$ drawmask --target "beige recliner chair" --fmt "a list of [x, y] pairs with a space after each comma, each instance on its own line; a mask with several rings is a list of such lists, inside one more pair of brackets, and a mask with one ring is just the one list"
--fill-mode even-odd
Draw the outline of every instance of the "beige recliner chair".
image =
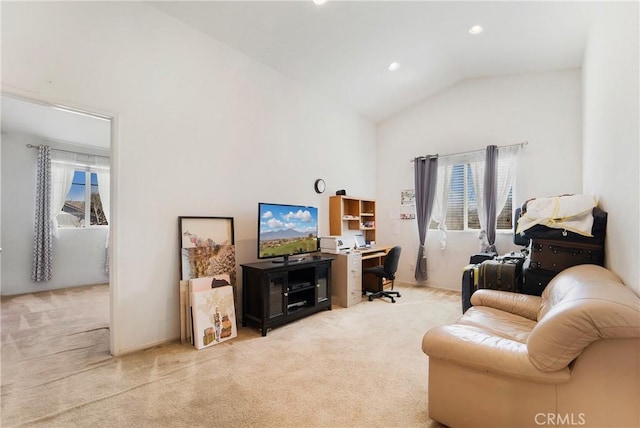
[[455, 324], [434, 327], [423, 336], [422, 349], [429, 357], [428, 409], [430, 418], [452, 427], [535, 427], [558, 426], [607, 427], [640, 427], [640, 298], [613, 273], [599, 266], [582, 265], [567, 269], [553, 279], [540, 297], [492, 290], [480, 290], [472, 295], [472, 306]]

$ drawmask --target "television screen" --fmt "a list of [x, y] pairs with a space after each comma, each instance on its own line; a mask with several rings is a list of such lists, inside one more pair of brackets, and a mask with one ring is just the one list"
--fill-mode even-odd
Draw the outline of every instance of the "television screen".
[[318, 228], [317, 207], [264, 203], [259, 203], [258, 246], [258, 259], [281, 257], [287, 260], [289, 255], [303, 254], [318, 251]]

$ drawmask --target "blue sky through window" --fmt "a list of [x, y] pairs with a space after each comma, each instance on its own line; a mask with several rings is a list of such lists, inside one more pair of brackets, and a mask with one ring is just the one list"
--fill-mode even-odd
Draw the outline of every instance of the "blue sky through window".
[[67, 196], [67, 200], [78, 201], [84, 201], [85, 183], [85, 171], [75, 171], [71, 188]]
[[[74, 174], [72, 185], [66, 199], [73, 201], [85, 201], [85, 171], [75, 171]], [[92, 193], [96, 193], [97, 189], [98, 181], [96, 173], [90, 173], [91, 178], [90, 178], [92, 189]]]

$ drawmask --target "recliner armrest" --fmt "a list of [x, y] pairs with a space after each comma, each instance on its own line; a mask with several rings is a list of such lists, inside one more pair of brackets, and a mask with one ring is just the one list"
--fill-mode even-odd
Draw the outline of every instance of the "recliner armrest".
[[541, 307], [542, 301], [541, 296], [533, 296], [524, 294], [495, 290], [482, 289], [476, 291], [471, 297], [471, 303], [475, 306], [486, 306], [512, 313], [532, 320], [537, 322], [537, 317]]
[[530, 361], [525, 344], [494, 335], [477, 327], [471, 326], [454, 324], [435, 327], [428, 331], [423, 337], [422, 346], [423, 351], [430, 357], [491, 373], [498, 374], [540, 383], [556, 384], [566, 382], [570, 379], [570, 372], [568, 367], [552, 372], [544, 372], [536, 368]]

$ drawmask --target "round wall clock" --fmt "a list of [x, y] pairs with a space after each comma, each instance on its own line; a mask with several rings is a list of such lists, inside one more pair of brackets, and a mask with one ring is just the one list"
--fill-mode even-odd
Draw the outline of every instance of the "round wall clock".
[[324, 192], [326, 189], [326, 184], [324, 180], [322, 179], [317, 179], [314, 184], [315, 191], [320, 194]]

